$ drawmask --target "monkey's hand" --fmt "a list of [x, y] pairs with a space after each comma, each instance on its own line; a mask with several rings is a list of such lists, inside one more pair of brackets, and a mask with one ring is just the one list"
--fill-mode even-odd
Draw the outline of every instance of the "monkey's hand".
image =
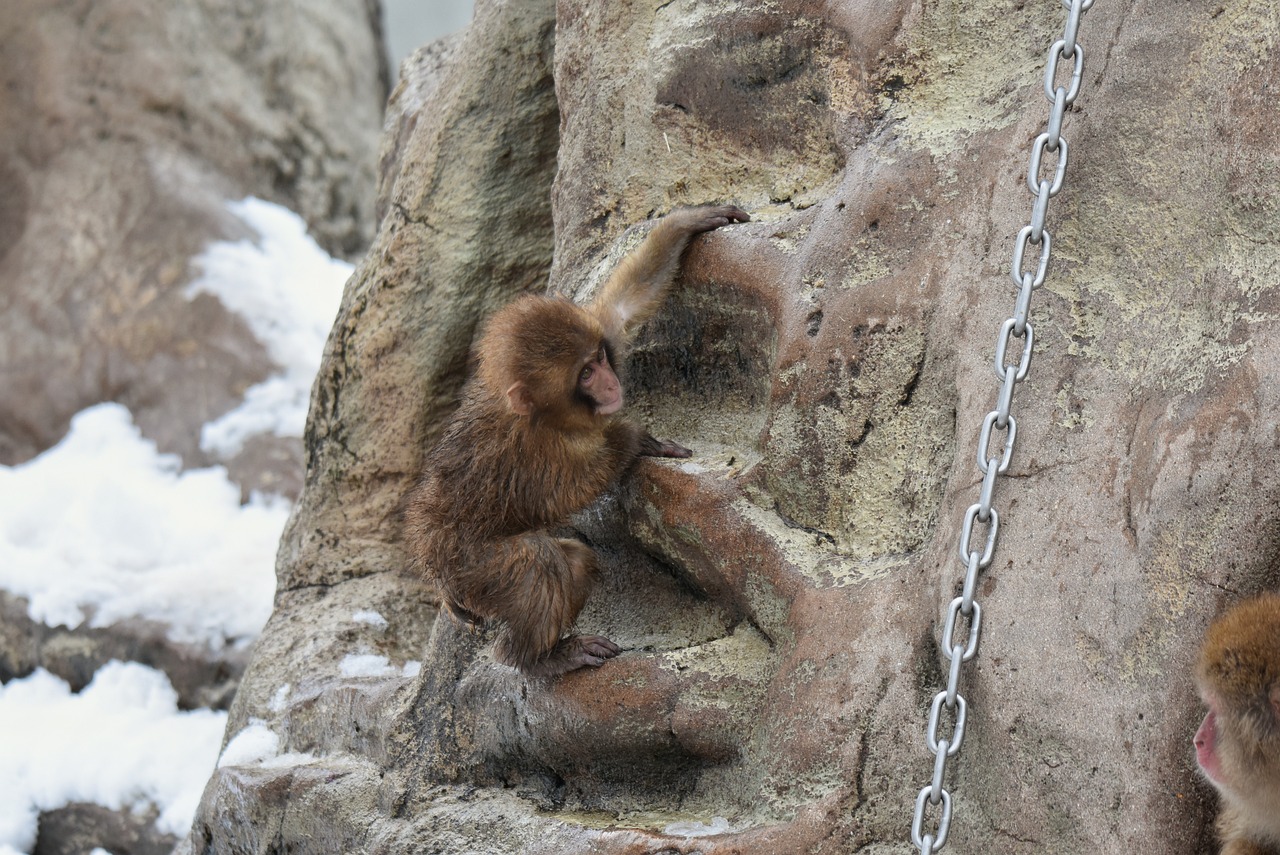
[[749, 214], [737, 206], [729, 205], [708, 205], [704, 206], [680, 208], [673, 211], [663, 219], [671, 225], [689, 234], [696, 234], [716, 229], [734, 223], [746, 222], [750, 220]]
[[677, 443], [667, 440], [658, 440], [646, 432], [641, 440], [639, 454], [642, 456], [676, 458], [688, 458], [692, 456], [691, 450]]

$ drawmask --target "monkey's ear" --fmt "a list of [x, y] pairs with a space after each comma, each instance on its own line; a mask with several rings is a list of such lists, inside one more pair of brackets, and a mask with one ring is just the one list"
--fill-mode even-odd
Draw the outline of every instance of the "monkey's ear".
[[512, 411], [522, 416], [530, 416], [534, 409], [532, 398], [526, 385], [521, 382], [515, 382], [506, 391], [506, 396]]

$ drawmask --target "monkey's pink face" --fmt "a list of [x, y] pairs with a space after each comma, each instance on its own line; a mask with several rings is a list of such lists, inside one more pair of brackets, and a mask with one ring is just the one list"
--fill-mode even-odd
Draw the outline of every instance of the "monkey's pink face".
[[1196, 751], [1197, 762], [1201, 770], [1210, 782], [1220, 787], [1226, 785], [1223, 779], [1218, 750], [1218, 737], [1217, 718], [1215, 706], [1210, 702], [1208, 712], [1193, 739]]
[[602, 345], [580, 370], [578, 377], [578, 391], [593, 404], [596, 415], [609, 415], [617, 412], [623, 407], [623, 395], [620, 383], [610, 363], [605, 349]]

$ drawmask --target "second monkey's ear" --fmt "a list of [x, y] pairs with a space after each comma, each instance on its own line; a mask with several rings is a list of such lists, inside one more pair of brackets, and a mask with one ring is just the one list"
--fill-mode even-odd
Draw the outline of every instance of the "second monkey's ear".
[[534, 407], [532, 399], [528, 389], [522, 382], [515, 382], [506, 391], [506, 396], [510, 407], [512, 411], [522, 416], [529, 416], [533, 413]]

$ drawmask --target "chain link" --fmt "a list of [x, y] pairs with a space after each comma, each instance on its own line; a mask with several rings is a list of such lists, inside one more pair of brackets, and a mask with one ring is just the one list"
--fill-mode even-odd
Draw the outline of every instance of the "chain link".
[[[975, 461], [983, 477], [979, 500], [965, 512], [957, 556], [966, 569], [961, 596], [950, 601], [939, 647], [950, 664], [946, 689], [934, 696], [928, 719], [926, 745], [935, 758], [932, 780], [917, 795], [910, 840], [922, 855], [930, 855], [945, 847], [952, 817], [952, 799], [944, 784], [948, 761], [957, 755], [964, 738], [968, 704], [959, 690], [962, 664], [976, 657], [983, 611], [974, 596], [979, 573], [991, 565], [999, 532], [999, 515], [992, 503], [997, 476], [1007, 474], [1017, 437], [1017, 423], [1010, 411], [1015, 386], [1027, 377], [1033, 352], [1034, 330], [1028, 318], [1032, 293], [1044, 283], [1050, 255], [1051, 235], [1044, 229], [1049, 200], [1059, 193], [1065, 180], [1069, 146], [1061, 131], [1064, 114], [1078, 96], [1084, 70], [1084, 49], [1077, 40], [1080, 21], [1095, 0], [1060, 0], [1069, 13], [1063, 37], [1052, 44], [1046, 64], [1044, 90], [1051, 107], [1046, 131], [1034, 139], [1025, 182], [1034, 199], [1030, 223], [1019, 231], [1014, 245], [1010, 276], [1019, 289], [1013, 317], [1003, 322], [997, 337], [994, 370], [1000, 383], [996, 408], [984, 417]], [[1028, 244], [1037, 247], [1040, 255], [1034, 270], [1023, 270]], [[996, 456], [989, 456], [993, 431], [1004, 431], [1003, 450]], [[1073, 63], [1066, 86], [1057, 83], [1059, 62], [1063, 60]], [[1040, 176], [1046, 152], [1057, 157], [1051, 179]], [[1011, 339], [1020, 339], [1021, 354], [1016, 364], [1007, 363]], [[973, 547], [975, 525], [979, 524], [986, 527], [986, 538], [979, 550]], [[935, 830], [925, 834], [926, 813], [931, 807], [937, 815]], [[945, 711], [951, 717], [950, 738], [938, 735]]]

